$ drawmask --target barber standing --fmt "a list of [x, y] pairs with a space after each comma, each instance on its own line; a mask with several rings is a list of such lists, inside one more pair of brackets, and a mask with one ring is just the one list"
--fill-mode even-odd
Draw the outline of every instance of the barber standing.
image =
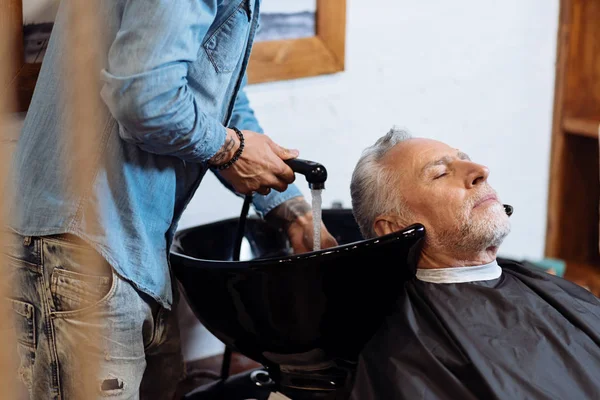
[[[18, 324], [19, 337], [26, 339], [20, 375], [34, 398], [77, 398], [80, 360], [72, 356], [74, 345], [99, 340], [98, 348], [91, 346], [101, 366], [97, 379], [98, 397], [125, 398], [171, 398], [183, 370], [175, 308], [178, 297], [168, 264], [169, 249], [181, 215], [207, 170], [212, 170], [225, 185], [238, 194], [256, 193], [252, 202], [259, 215], [284, 225], [296, 252], [312, 248], [312, 219], [309, 206], [293, 183], [294, 173], [283, 161], [297, 156], [299, 152], [282, 148], [262, 132], [244, 92], [247, 64], [258, 23], [260, 0], [116, 0], [99, 2], [103, 27], [107, 28], [107, 47], [99, 50], [103, 61], [101, 98], [106, 106], [102, 111], [100, 147], [88, 157], [97, 157], [97, 167], [85, 189], [76, 194], [69, 188], [79, 164], [69, 151], [63, 124], [69, 113], [60, 97], [68, 78], [61, 67], [67, 13], [63, 1], [14, 158], [16, 202], [11, 211], [13, 237], [8, 249], [19, 284], [12, 296], [17, 318], [28, 314], [28, 324]], [[101, 316], [101, 338], [87, 338], [82, 332], [90, 316]], [[106, 262], [104, 269], [91, 271], [81, 255], [91, 252], [99, 253]], [[323, 226], [322, 248], [337, 244]]]

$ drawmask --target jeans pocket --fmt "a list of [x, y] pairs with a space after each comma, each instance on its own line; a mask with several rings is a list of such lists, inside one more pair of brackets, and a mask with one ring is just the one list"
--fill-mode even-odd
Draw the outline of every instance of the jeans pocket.
[[250, 24], [250, 8], [249, 0], [243, 0], [235, 9], [233, 13], [221, 24], [204, 44], [204, 48], [213, 65], [218, 73], [228, 73], [234, 71], [241, 58], [248, 41], [248, 35]]
[[60, 268], [54, 268], [51, 277], [50, 290], [56, 312], [77, 312], [92, 308], [105, 300], [113, 291], [116, 278], [111, 274], [110, 276], [98, 275], [92, 275], [75, 272]]
[[18, 300], [9, 298], [8, 300], [13, 311], [14, 331], [17, 342], [17, 349], [20, 359], [19, 376], [22, 381], [30, 391], [32, 387], [33, 367], [35, 362], [36, 346], [37, 342], [36, 337], [36, 326], [34, 305]]

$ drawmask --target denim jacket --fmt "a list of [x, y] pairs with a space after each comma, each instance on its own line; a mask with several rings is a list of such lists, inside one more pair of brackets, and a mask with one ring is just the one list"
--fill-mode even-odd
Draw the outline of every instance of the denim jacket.
[[[101, 97], [103, 103], [100, 147], [97, 151], [98, 168], [84, 195], [74, 196], [70, 190], [78, 162], [69, 153], [61, 125], [69, 112], [61, 98], [67, 78], [60, 65], [64, 50], [64, 1], [59, 10], [31, 104], [15, 151], [13, 168], [16, 199], [10, 213], [12, 229], [25, 237], [65, 233], [79, 235], [101, 253], [119, 274], [167, 308], [172, 304], [171, 280], [168, 259], [169, 249], [181, 215], [209, 168], [207, 162], [224, 144], [227, 125], [262, 132], [244, 92], [247, 65], [258, 21], [260, 0], [113, 0], [100, 2], [102, 23], [107, 32], [106, 48], [101, 49], [103, 69], [97, 72], [102, 84]], [[284, 193], [273, 191], [268, 196], [254, 195], [253, 205], [259, 215], [263, 216], [281, 203], [302, 193], [291, 184]], [[82, 214], [89, 204], [95, 211], [93, 216]], [[210, 170], [225, 184], [218, 172]], [[95, 222], [86, 226], [89, 217]]]

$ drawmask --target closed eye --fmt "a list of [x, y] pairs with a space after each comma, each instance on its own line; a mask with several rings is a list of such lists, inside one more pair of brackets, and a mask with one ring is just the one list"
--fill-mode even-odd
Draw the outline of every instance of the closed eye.
[[440, 179], [441, 178], [449, 174], [447, 172], [443, 172], [445, 173], [440, 174], [436, 176], [435, 176], [434, 180]]

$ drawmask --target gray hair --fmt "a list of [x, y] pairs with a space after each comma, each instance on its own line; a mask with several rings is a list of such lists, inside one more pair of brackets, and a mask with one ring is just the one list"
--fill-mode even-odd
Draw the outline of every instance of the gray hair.
[[353, 214], [362, 234], [365, 239], [376, 237], [374, 226], [377, 217], [385, 214], [394, 213], [404, 217], [408, 213], [404, 205], [400, 193], [394, 188], [397, 188], [398, 171], [390, 169], [382, 163], [382, 159], [392, 147], [413, 137], [409, 133], [394, 126], [389, 130], [387, 134], [377, 140], [375, 144], [364, 150], [353, 172], [350, 186]]

